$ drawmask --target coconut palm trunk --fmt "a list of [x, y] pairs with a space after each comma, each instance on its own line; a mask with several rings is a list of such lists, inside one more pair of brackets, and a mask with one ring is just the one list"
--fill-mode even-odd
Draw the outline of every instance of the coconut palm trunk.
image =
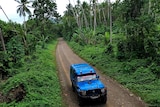
[[1, 27], [0, 30], [0, 37], [2, 45], [3, 51], [6, 52], [6, 49], [3, 36], [2, 34]]
[[[79, 28], [81, 29], [80, 22], [75, 8], [75, 11], [71, 5], [71, 9], [73, 13], [74, 17], [76, 20], [76, 22]], [[71, 1], [69, 0], [69, 4], [71, 4]]]
[[98, 12], [98, 18], [99, 16], [98, 20], [99, 24], [102, 24], [101, 17], [101, 11], [98, 0], [97, 1], [98, 6], [97, 4]]
[[107, 22], [105, 14], [105, 8], [103, 8], [102, 11], [103, 15], [104, 25], [106, 25], [107, 27]]
[[83, 6], [81, 6], [82, 10], [85, 23], [86, 28], [90, 27], [88, 25], [88, 23], [87, 19]]
[[110, 0], [109, 1], [109, 13], [110, 25], [110, 43], [112, 43], [112, 15], [111, 4]]
[[92, 0], [90, 0], [90, 25], [91, 29], [93, 26], [92, 21], [93, 9], [92, 4]]
[[30, 3], [28, 0], [15, 0], [15, 1], [20, 4], [16, 7], [18, 7], [17, 12], [18, 14], [19, 12], [19, 16], [23, 16], [24, 20], [23, 22], [24, 26], [23, 30], [24, 28], [24, 36], [22, 37], [23, 39], [25, 51], [25, 54], [28, 54], [28, 50], [27, 47], [28, 49], [27, 39], [26, 35], [27, 35], [26, 23], [25, 20], [26, 14], [29, 14], [30, 16], [31, 13], [29, 9], [30, 6], [27, 5]]
[[97, 23], [96, 20], [96, 15], [97, 17], [96, 12], [96, 1], [97, 0], [93, 1], [94, 7], [94, 33], [96, 30]]

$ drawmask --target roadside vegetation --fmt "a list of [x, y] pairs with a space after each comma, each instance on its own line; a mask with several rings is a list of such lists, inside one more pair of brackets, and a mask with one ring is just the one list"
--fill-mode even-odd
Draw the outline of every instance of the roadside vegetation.
[[[34, 13], [29, 12], [29, 5], [28, 7], [29, 2], [26, 0], [14, 0], [19, 3], [17, 10], [19, 15], [24, 17], [24, 21], [23, 24], [14, 23], [13, 21], [5, 22], [0, 20], [0, 106], [3, 107], [42, 107], [40, 106], [47, 107], [59, 107], [63, 106], [63, 103], [61, 95], [61, 91], [58, 77], [57, 72], [55, 56], [56, 44], [57, 44], [56, 39], [59, 31], [58, 27], [57, 22], [59, 15], [57, 12], [56, 7], [56, 3], [49, 0], [41, 1], [36, 1], [32, 2], [32, 6], [34, 9]], [[29, 18], [26, 22], [25, 18], [28, 13]], [[40, 9], [45, 10], [41, 11]]]
[[156, 107], [160, 105], [160, 90], [160, 52], [160, 30], [159, 26], [160, 24], [159, 7], [157, 7], [160, 3], [155, 0], [147, 0], [149, 1], [141, 0], [130, 0], [132, 1], [124, 0], [123, 1], [117, 0], [114, 4], [107, 1], [100, 3], [94, 0], [89, 3], [84, 2], [82, 3], [78, 0], [76, 5], [69, 4], [63, 18], [63, 24], [64, 24], [62, 32], [64, 37], [75, 52], [90, 63], [100, 69], [102, 72], [118, 81], [120, 83], [131, 90], [135, 94], [139, 96], [150, 106], [154, 106]]
[[[139, 96], [150, 106], [154, 106], [156, 107], [160, 105], [160, 64], [160, 7], [159, 9], [160, 1], [156, 0], [117, 0], [113, 3], [110, 3], [110, 0], [104, 0], [104, 2], [98, 2], [98, 0], [90, 0], [90, 2], [82, 2], [78, 0], [77, 1], [74, 6], [70, 3], [67, 6], [63, 16], [60, 16], [57, 11], [57, 6], [55, 2], [51, 0], [36, 0], [31, 3], [31, 6], [28, 6], [30, 3], [28, 0], [14, 0], [19, 3], [17, 10], [18, 14], [24, 18], [23, 24], [18, 24], [11, 21], [7, 23], [0, 20], [0, 99], [0, 106], [63, 106], [55, 64], [55, 59], [52, 54], [55, 50], [56, 41], [57, 37], [63, 37], [69, 44], [76, 53], [88, 61], [88, 62], [102, 70], [106, 75], [110, 76]], [[33, 13], [30, 12], [30, 7], [34, 9]], [[27, 22], [25, 19], [28, 14], [29, 16]]]
[[160, 85], [160, 81], [159, 76], [155, 73], [158, 72], [159, 72], [160, 67], [157, 62], [149, 58], [144, 59], [140, 59], [134, 58], [136, 59], [130, 59], [121, 61], [116, 58], [116, 55], [112, 54], [106, 52], [106, 47], [98, 45], [94, 46], [89, 45], [83, 46], [75, 42], [69, 42], [69, 44], [75, 52], [79, 55], [84, 59], [94, 66], [98, 68], [104, 73], [108, 76], [112, 77], [113, 78], [130, 90], [135, 94], [139, 96], [147, 103], [151, 106], [158, 106], [160, 103], [159, 95], [160, 93], [160, 89], [159, 91]]
[[9, 106], [24, 107], [30, 106], [31, 107], [45, 106], [50, 107], [59, 107], [63, 105], [62, 101], [60, 87], [59, 80], [57, 74], [56, 63], [55, 52], [56, 46], [56, 42], [54, 41], [47, 45], [45, 50], [43, 49], [38, 49], [36, 53], [35, 52], [32, 56], [28, 56], [26, 60], [28, 61], [24, 62], [24, 66], [17, 69], [16, 70], [16, 74], [8, 79], [3, 83], [1, 83], [1, 89], [3, 93], [3, 96], [5, 96], [6, 103], [1, 103], [0, 106], [7, 107]]

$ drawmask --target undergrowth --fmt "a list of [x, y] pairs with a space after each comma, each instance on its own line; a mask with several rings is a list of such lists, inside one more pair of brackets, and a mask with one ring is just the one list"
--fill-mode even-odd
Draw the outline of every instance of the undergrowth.
[[5, 83], [1, 84], [0, 83], [1, 90], [5, 96], [11, 89], [12, 89], [20, 85], [21, 84], [23, 84], [26, 94], [26, 95], [23, 100], [19, 102], [13, 101], [9, 103], [1, 103], [0, 106], [3, 107], [10, 107], [8, 106], [15, 107], [59, 107], [63, 106], [62, 101], [61, 95], [60, 86], [57, 74], [55, 58], [56, 41], [55, 43], [55, 41], [50, 44], [48, 44], [46, 49], [38, 49], [36, 53], [34, 55], [30, 56], [27, 57], [23, 67], [18, 69], [18, 73], [12, 77], [10, 77]]
[[160, 80], [154, 72], [159, 72], [160, 70], [160, 66], [159, 66], [152, 61], [151, 61], [147, 59], [136, 59], [120, 61], [116, 58], [114, 53], [112, 54], [113, 53], [110, 54], [106, 53], [106, 47], [98, 46], [92, 46], [90, 45], [82, 46], [77, 43], [73, 42], [69, 42], [69, 44], [75, 52], [90, 63], [98, 68], [104, 73], [109, 76], [115, 79], [120, 83], [131, 90], [131, 91], [139, 96], [150, 106], [158, 107], [160, 104]]

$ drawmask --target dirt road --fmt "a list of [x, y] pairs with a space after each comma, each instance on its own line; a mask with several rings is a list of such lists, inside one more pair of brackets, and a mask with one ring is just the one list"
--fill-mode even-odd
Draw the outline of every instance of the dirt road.
[[[64, 39], [59, 39], [59, 44], [58, 42], [56, 53], [57, 63], [59, 71], [59, 76], [62, 89], [62, 91], [64, 98], [64, 102], [66, 103], [66, 107], [79, 107], [78, 99], [77, 98], [76, 94], [72, 91], [71, 84], [69, 76], [69, 69], [70, 65], [75, 63], [79, 63], [86, 62], [83, 60], [75, 54], [73, 52], [68, 46], [65, 41], [62, 40]], [[130, 92], [122, 86], [115, 81], [103, 74], [98, 70], [95, 68], [97, 71], [98, 75], [99, 75], [102, 82], [107, 86], [108, 92], [108, 100], [106, 104], [101, 104], [94, 102], [90, 102], [85, 105], [85, 107], [146, 107], [146, 106], [141, 99]]]

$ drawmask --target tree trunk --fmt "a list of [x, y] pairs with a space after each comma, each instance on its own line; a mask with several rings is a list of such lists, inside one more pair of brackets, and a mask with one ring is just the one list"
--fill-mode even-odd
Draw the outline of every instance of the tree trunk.
[[104, 10], [106, 9], [103, 8], [102, 10], [104, 22], [104, 26], [105, 24], [107, 27], [107, 22]]
[[96, 24], [97, 26], [96, 19], [96, 2], [95, 0], [94, 7], [94, 33], [96, 30]]
[[24, 30], [25, 40], [25, 44], [27, 44], [26, 39], [27, 32], [26, 31], [26, 27], [25, 16], [24, 17], [24, 21], [23, 22], [24, 26]]
[[26, 28], [25, 15], [24, 18], [24, 23], [23, 21], [24, 27], [24, 35], [23, 39], [24, 43], [25, 53], [26, 55], [30, 54], [28, 52], [28, 49], [27, 39], [26, 34], [27, 36]]
[[[78, 15], [75, 9], [75, 12], [73, 8], [71, 5], [71, 9], [73, 13], [74, 17], [76, 20], [78, 27], [81, 29], [80, 21], [79, 20]], [[71, 4], [70, 0], [69, 0], [69, 4]]]
[[[106, 1], [107, 4], [108, 2], [108, 13], [107, 11], [108, 15], [108, 21], [109, 22], [110, 17], [110, 0]], [[108, 23], [108, 25], [110, 24]]]
[[[99, 4], [97, 5], [97, 8], [98, 8], [99, 20], [98, 21], [100, 25], [102, 24], [102, 21], [101, 21], [101, 9], [100, 9]], [[98, 1], [98, 0], [97, 0]], [[98, 2], [97, 3], [98, 3]]]
[[112, 13], [110, 0], [109, 1], [109, 10], [110, 18], [109, 16], [110, 20], [110, 43], [112, 43]]
[[4, 52], [6, 52], [6, 49], [3, 36], [2, 34], [1, 27], [0, 30], [0, 36], [2, 47]]
[[84, 11], [83, 6], [81, 6], [82, 10], [85, 23], [86, 28], [90, 27], [88, 25], [88, 23], [85, 12]]
[[92, 5], [92, 1], [90, 0], [90, 27], [93, 28], [92, 24], [93, 26], [92, 21], [92, 11], [93, 13], [92, 9], [93, 9]]
[[152, 13], [151, 12], [151, 0], [149, 0], [148, 7], [148, 14]]

